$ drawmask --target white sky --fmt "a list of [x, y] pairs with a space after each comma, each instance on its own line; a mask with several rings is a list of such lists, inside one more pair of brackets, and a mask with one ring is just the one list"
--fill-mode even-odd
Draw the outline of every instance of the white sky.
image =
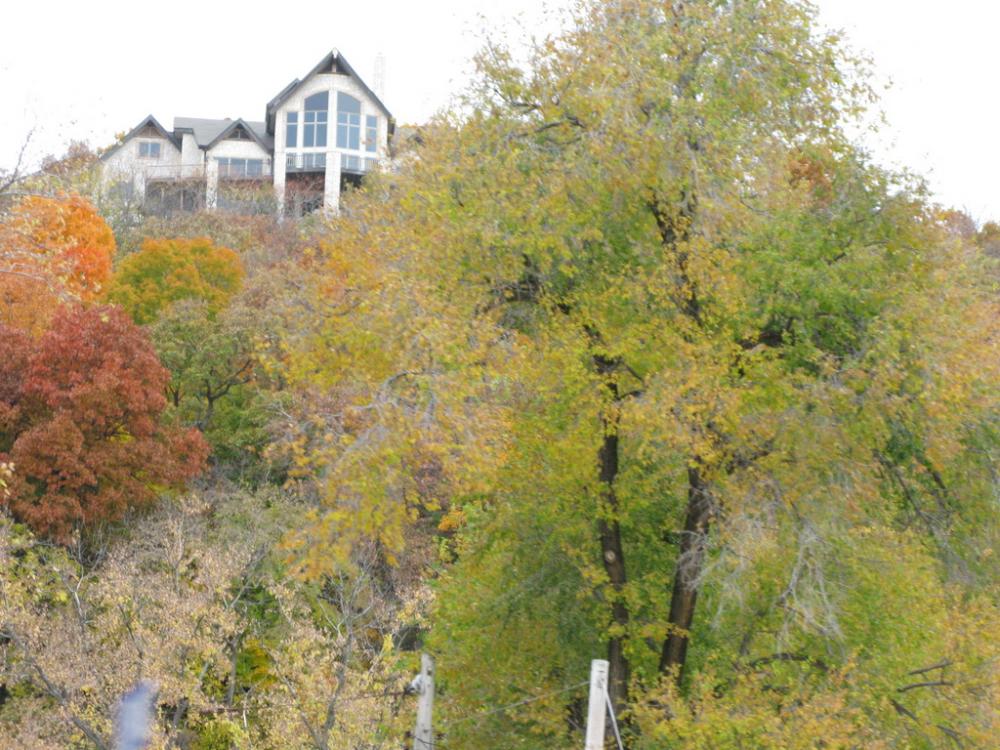
[[[371, 85], [376, 54], [386, 57], [386, 104], [400, 123], [420, 122], [446, 104], [466, 79], [484, 27], [499, 32], [543, 34], [557, 25], [540, 0], [354, 0], [293, 0], [283, 3], [256, 3], [251, 0], [171, 0], [137, 3], [127, 0], [19, 0], [6, 6], [0, 36], [0, 166], [10, 167], [28, 129], [37, 128], [30, 154], [60, 153], [71, 138], [107, 145], [116, 132], [130, 129], [150, 111], [169, 129], [174, 116], [263, 118], [265, 103], [292, 79], [305, 75], [328, 50], [336, 46]], [[967, 209], [976, 219], [1000, 218], [1000, 104], [992, 81], [1000, 70], [1000, 3], [992, 0], [818, 0], [823, 22], [846, 31], [854, 46], [873, 55], [879, 75], [894, 84], [882, 101], [890, 126], [872, 148], [886, 164], [907, 166], [928, 177], [941, 202]], [[550, 7], [567, 6], [571, 0], [550, 0]]]

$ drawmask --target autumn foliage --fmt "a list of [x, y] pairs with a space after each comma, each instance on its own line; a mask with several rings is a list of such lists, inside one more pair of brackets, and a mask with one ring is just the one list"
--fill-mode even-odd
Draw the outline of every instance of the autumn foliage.
[[216, 245], [206, 238], [191, 239], [148, 239], [144, 241], [141, 250], [123, 260], [108, 290], [107, 301], [118, 304], [125, 308], [137, 323], [144, 324], [152, 323], [162, 311], [175, 302], [188, 299], [204, 301], [212, 313], [218, 312], [241, 287], [244, 275], [243, 266], [237, 253], [230, 249]]
[[38, 341], [15, 329], [0, 326], [0, 462], [11, 461], [15, 468], [6, 502], [13, 514], [38, 532], [65, 541], [75, 529], [121, 518], [128, 509], [148, 507], [162, 489], [178, 488], [201, 471], [208, 453], [203, 437], [196, 430], [181, 430], [163, 425], [159, 417], [166, 406], [164, 391], [169, 378], [144, 333], [119, 309], [99, 306], [87, 309], [69, 306], [59, 309], [45, 334]]
[[86, 301], [95, 300], [110, 280], [116, 245], [112, 231], [90, 202], [77, 194], [57, 198], [30, 196], [20, 201], [0, 228], [0, 321], [36, 333], [45, 326], [54, 307], [68, 297]]

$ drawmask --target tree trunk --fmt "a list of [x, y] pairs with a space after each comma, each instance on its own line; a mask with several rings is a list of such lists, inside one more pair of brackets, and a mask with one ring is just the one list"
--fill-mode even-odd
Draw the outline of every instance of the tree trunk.
[[698, 592], [697, 585], [705, 563], [705, 545], [713, 508], [712, 497], [700, 470], [696, 466], [688, 469], [688, 497], [685, 526], [680, 545], [673, 584], [669, 620], [669, 631], [663, 645], [659, 667], [661, 672], [673, 672], [676, 683], [680, 685], [683, 678], [691, 627], [693, 623]]
[[613, 590], [612, 612], [613, 632], [608, 641], [608, 657], [609, 666], [608, 685], [609, 695], [616, 714], [620, 716], [628, 701], [629, 665], [624, 649], [629, 613], [624, 597], [624, 588], [627, 581], [620, 529], [617, 517], [619, 507], [614, 485], [619, 469], [619, 444], [617, 432], [617, 421], [604, 419], [605, 435], [599, 452], [600, 478], [603, 485], [603, 497], [610, 520], [602, 517], [599, 526], [603, 564]]

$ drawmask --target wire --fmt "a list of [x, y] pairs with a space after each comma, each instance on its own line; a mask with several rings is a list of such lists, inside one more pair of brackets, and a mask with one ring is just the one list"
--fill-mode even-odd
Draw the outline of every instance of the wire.
[[583, 681], [583, 682], [564, 688], [528, 698], [503, 706], [493, 709], [482, 711], [450, 722], [445, 726], [454, 726], [468, 721], [473, 719], [480, 718], [496, 714], [514, 708], [547, 698], [573, 691], [581, 687], [588, 685], [590, 681]]
[[608, 711], [612, 722], [612, 726], [619, 750], [623, 750], [623, 746], [614, 710], [610, 700], [610, 697], [605, 690], [605, 699]]
[[448, 746], [433, 738], [430, 742], [420, 737], [414, 737], [415, 740], [431, 750], [435, 748], [439, 750], [447, 750]]

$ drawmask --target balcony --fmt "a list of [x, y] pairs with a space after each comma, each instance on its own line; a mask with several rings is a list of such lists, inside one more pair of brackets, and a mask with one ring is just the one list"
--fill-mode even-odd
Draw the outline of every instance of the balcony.
[[218, 176], [220, 180], [234, 181], [249, 180], [258, 180], [266, 177], [270, 177], [272, 173], [270, 160], [234, 158], [218, 158]]
[[341, 167], [342, 171], [356, 174], [365, 174], [375, 169], [378, 165], [378, 159], [374, 157], [365, 157], [347, 154], [343, 154], [341, 158]]
[[[324, 172], [326, 168], [326, 153], [286, 153], [286, 172]], [[377, 158], [341, 153], [341, 171], [360, 175], [365, 174], [375, 169], [379, 163]]]
[[288, 153], [286, 156], [286, 171], [291, 172], [324, 172], [326, 168], [326, 153]]
[[204, 180], [206, 172], [204, 164], [140, 164], [139, 169], [148, 181], [157, 181]]

